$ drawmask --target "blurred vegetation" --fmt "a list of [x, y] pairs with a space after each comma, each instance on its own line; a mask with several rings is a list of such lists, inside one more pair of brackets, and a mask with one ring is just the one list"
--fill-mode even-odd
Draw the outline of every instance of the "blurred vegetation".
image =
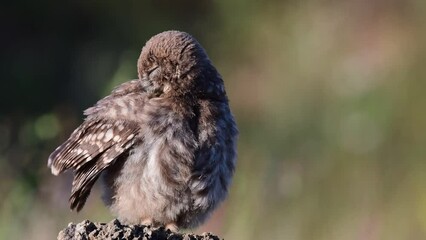
[[426, 44], [426, 2], [418, 0], [268, 1], [164, 1], [39, 1], [9, 1], [0, 7], [2, 93], [0, 101], [0, 239], [51, 239], [71, 221], [78, 222], [86, 218], [97, 221], [109, 221], [112, 217], [100, 201], [98, 187], [93, 192], [85, 209], [79, 214], [68, 212], [68, 202], [71, 174], [54, 178], [46, 167], [48, 154], [82, 122], [82, 111], [110, 92], [115, 85], [136, 77], [136, 61], [141, 48], [149, 37], [164, 30], [176, 29], [189, 32], [199, 40], [224, 78], [231, 104], [240, 128], [238, 168], [229, 199], [207, 224], [196, 232], [213, 231], [226, 239], [337, 239], [341, 240], [352, 239], [426, 239], [426, 93]]

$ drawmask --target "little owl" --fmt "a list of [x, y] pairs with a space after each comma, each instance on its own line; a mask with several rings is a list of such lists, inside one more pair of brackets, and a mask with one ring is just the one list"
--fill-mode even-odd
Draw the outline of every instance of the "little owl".
[[154, 36], [143, 47], [137, 64], [138, 72], [138, 79], [121, 84], [108, 96], [100, 100], [92, 107], [85, 110], [86, 120], [71, 134], [72, 135], [49, 156], [48, 164], [54, 176], [68, 169], [74, 170], [74, 176], [70, 201], [70, 208], [78, 211], [82, 209], [96, 180], [100, 177], [104, 187], [103, 200], [114, 215], [124, 222], [130, 224], [148, 224], [165, 226], [173, 230], [180, 228], [193, 228], [201, 224], [226, 196], [236, 164], [236, 143], [238, 131], [230, 110], [222, 78], [211, 62], [202, 46], [189, 34], [176, 31], [167, 31]]

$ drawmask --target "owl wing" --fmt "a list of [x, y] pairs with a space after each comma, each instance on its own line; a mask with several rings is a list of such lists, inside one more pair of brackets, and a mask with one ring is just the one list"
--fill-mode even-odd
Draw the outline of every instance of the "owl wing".
[[70, 198], [71, 208], [79, 211], [83, 206], [90, 192], [91, 188], [103, 170], [114, 163], [114, 160], [126, 151], [133, 145], [135, 137], [139, 130], [138, 125], [132, 122], [104, 120], [90, 120], [85, 122], [71, 134], [70, 138], [55, 150], [49, 157], [49, 166], [51, 167], [52, 173], [56, 175], [68, 169], [75, 169], [75, 174], [72, 187], [72, 193]]
[[[72, 191], [70, 199], [71, 209], [81, 210], [84, 205], [86, 200], [90, 193], [91, 189], [103, 170], [112, 165], [119, 156], [126, 154], [134, 143], [137, 135], [140, 130], [140, 125], [136, 122], [128, 119], [124, 116], [118, 114], [121, 112], [129, 112], [128, 109], [121, 111], [124, 108], [130, 108], [125, 103], [131, 100], [134, 101], [135, 87], [140, 86], [135, 80], [121, 85], [108, 96], [98, 102], [95, 106], [88, 109], [84, 112], [88, 117], [71, 135], [64, 143], [51, 153], [48, 160], [48, 165], [51, 169], [52, 173], [56, 175], [68, 169], [73, 169], [75, 174], [72, 186]], [[139, 99], [139, 105], [143, 111], [144, 100]]]

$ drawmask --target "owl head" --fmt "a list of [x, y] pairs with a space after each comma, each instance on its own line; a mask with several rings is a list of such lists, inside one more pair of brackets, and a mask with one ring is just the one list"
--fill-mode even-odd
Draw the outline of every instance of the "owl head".
[[219, 96], [225, 94], [222, 80], [217, 71], [211, 63], [203, 47], [190, 35], [184, 32], [176, 31], [167, 31], [156, 35], [151, 38], [142, 49], [141, 54], [138, 60], [138, 75], [143, 88], [150, 97], [158, 97], [211, 96]]

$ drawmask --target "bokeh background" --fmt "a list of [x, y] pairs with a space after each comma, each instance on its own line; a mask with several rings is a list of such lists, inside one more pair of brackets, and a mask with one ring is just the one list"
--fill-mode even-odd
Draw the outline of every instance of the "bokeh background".
[[285, 0], [153, 1], [42, 1], [2, 1], [0, 9], [0, 69], [1, 73], [0, 116], [0, 239], [53, 239], [70, 221], [79, 222], [85, 219], [108, 221], [113, 218], [101, 202], [99, 187], [95, 188], [84, 210], [78, 214], [69, 211], [67, 202], [71, 185], [71, 174], [53, 177], [46, 166], [48, 154], [83, 121], [82, 111], [110, 92], [115, 85], [136, 77], [136, 61], [141, 48], [149, 37], [165, 30], [175, 29], [189, 32], [199, 40], [224, 78], [231, 105], [240, 129], [238, 167], [229, 198], [207, 223], [194, 232], [212, 231], [226, 239], [346, 240], [407, 239], [426, 239], [426, 1], [420, 0]]

